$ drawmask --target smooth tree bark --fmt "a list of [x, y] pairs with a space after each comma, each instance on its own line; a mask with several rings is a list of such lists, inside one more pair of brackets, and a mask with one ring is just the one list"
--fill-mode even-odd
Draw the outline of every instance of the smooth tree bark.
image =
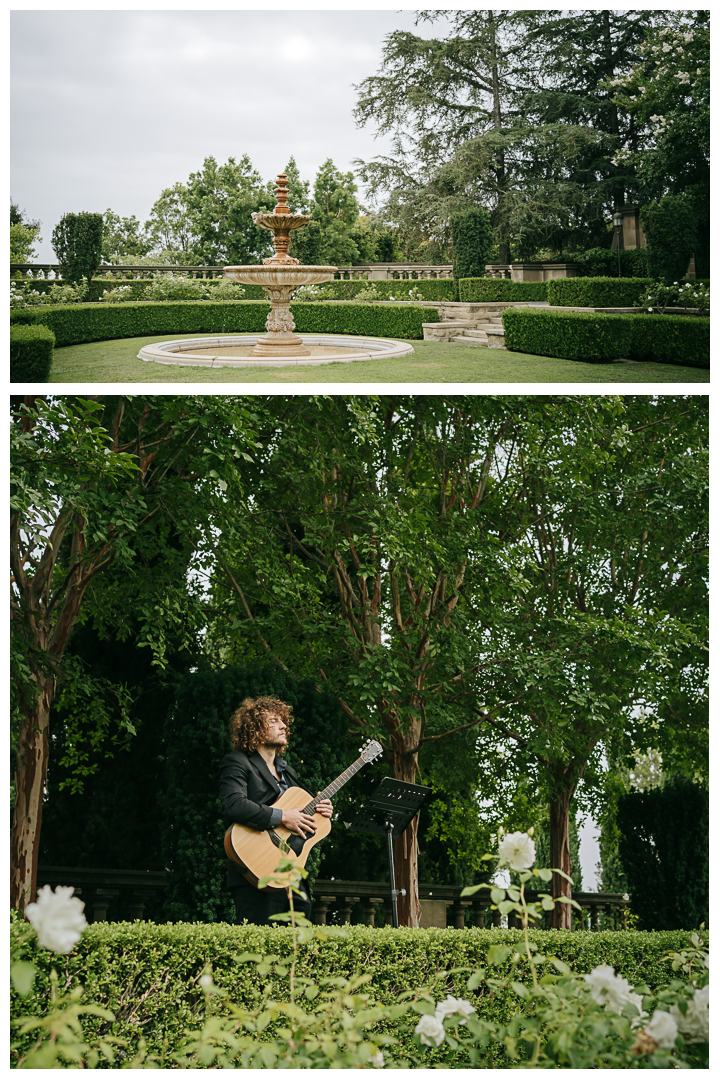
[[[15, 774], [16, 797], [11, 844], [11, 905], [23, 911], [36, 894], [39, 839], [47, 768], [50, 708], [60, 680], [74, 677], [62, 664], [66, 649], [91, 587], [101, 599], [94, 607], [115, 629], [128, 624], [129, 610], [140, 623], [143, 640], [153, 648], [155, 663], [163, 664], [165, 633], [173, 626], [189, 642], [202, 604], [191, 596], [187, 580], [188, 561], [209, 523], [219, 521], [223, 508], [220, 471], [235, 471], [245, 411], [230, 399], [181, 398], [45, 397], [33, 395], [15, 404], [11, 429], [11, 521], [10, 525], [12, 681], [15, 713], [19, 718]], [[147, 572], [140, 547], [144, 533], [162, 518], [174, 532], [175, 546], [155, 584], [153, 571]], [[157, 563], [162, 554], [163, 535], [156, 531], [152, 538], [152, 558]], [[112, 569], [118, 576], [104, 596], [102, 581]]]

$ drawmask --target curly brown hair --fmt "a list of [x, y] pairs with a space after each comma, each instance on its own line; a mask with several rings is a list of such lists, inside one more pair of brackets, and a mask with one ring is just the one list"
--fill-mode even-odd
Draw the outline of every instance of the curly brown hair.
[[280, 717], [285, 722], [288, 741], [293, 719], [291, 707], [279, 699], [269, 696], [261, 696], [256, 698], [246, 698], [235, 712], [231, 715], [229, 723], [229, 733], [233, 751], [241, 750], [250, 754], [265, 742], [266, 719], [271, 715]]

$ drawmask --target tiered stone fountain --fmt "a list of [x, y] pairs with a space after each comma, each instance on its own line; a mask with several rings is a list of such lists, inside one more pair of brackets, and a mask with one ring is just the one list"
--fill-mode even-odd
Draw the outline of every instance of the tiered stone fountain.
[[277, 204], [272, 214], [256, 212], [251, 215], [255, 224], [272, 232], [275, 255], [258, 265], [224, 267], [223, 278], [260, 286], [268, 297], [271, 307], [266, 323], [266, 335], [237, 335], [166, 342], [143, 347], [137, 356], [141, 359], [182, 366], [257, 366], [258, 359], [274, 366], [296, 363], [310, 365], [407, 355], [413, 352], [412, 345], [387, 339], [342, 335], [305, 335], [303, 339], [294, 334], [295, 326], [290, 306], [293, 293], [302, 285], [320, 283], [331, 279], [338, 268], [331, 266], [305, 266], [287, 254], [292, 232], [305, 227], [312, 219], [309, 215], [292, 215], [287, 205], [287, 177], [281, 173], [277, 179]]

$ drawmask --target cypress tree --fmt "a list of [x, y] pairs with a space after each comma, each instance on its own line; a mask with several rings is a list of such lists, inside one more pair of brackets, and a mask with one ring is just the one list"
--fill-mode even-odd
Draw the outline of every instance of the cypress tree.
[[52, 245], [62, 269], [63, 277], [73, 284], [81, 283], [84, 277], [89, 285], [102, 260], [103, 214], [83, 212], [78, 214], [69, 213], [64, 215], [52, 233]]

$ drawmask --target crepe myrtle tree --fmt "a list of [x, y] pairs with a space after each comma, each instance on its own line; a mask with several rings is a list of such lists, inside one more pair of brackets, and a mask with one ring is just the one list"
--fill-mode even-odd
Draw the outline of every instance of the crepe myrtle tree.
[[[600, 797], [601, 758], [629, 757], [638, 749], [705, 745], [707, 722], [706, 655], [707, 643], [707, 399], [677, 397], [617, 399], [616, 409], [581, 408], [563, 418], [558, 412], [539, 443], [522, 447], [522, 483], [515, 487], [509, 520], [515, 539], [507, 555], [515, 572], [513, 594], [489, 620], [481, 602], [468, 597], [477, 616], [474, 626], [480, 663], [460, 681], [476, 687], [484, 739], [491, 733], [508, 749], [521, 773], [531, 770], [546, 793], [550, 812], [551, 866], [570, 875], [569, 809], [580, 784], [585, 781], [585, 798]], [[569, 906], [554, 908], [555, 926], [571, 927]], [[568, 880], [556, 873], [552, 886], [556, 895], [571, 896]]]
[[[197, 627], [202, 624], [202, 600], [188, 584], [188, 567], [210, 525], [221, 520], [229, 475], [245, 462], [254, 414], [241, 399], [226, 397], [47, 397], [32, 395], [12, 400], [11, 449], [10, 596], [13, 708], [17, 723], [14, 817], [11, 856], [11, 905], [22, 910], [34, 898], [43, 797], [47, 767], [50, 708], [59, 684], [77, 677], [77, 665], [65, 664], [65, 651], [74, 628], [87, 609], [89, 591], [93, 593], [93, 616], [101, 632], [129, 633], [129, 613], [140, 629], [141, 643], [151, 646], [155, 664], [164, 665], [166, 636], [172, 632], [175, 643], [192, 647]], [[152, 530], [150, 557], [164, 559], [163, 573], [149, 572], [140, 547], [148, 530]], [[107, 723], [107, 717], [94, 701], [88, 711], [96, 723]], [[163, 548], [162, 521], [173, 528], [173, 543]], [[112, 587], [103, 588], [103, 581], [112, 577]]]
[[[265, 655], [326, 682], [340, 701], [351, 729], [380, 739], [396, 779], [423, 780], [422, 760], [449, 737], [479, 739], [489, 762], [499, 738], [515, 741], [521, 769], [531, 762], [550, 802], [555, 865], [569, 873], [568, 807], [602, 740], [623, 742], [643, 734], [632, 729], [632, 703], [660, 699], [664, 685], [679, 682], [679, 667], [698, 645], [697, 613], [702, 604], [702, 508], [704, 412], [695, 399], [666, 400], [602, 398], [420, 398], [392, 397], [275, 400], [276, 429], [252, 478], [253, 501], [223, 535], [214, 600], [219, 616], [209, 632], [208, 647], [224, 659]], [[418, 925], [417, 820], [396, 847], [401, 921]], [[682, 606], [693, 595], [691, 614]]]

